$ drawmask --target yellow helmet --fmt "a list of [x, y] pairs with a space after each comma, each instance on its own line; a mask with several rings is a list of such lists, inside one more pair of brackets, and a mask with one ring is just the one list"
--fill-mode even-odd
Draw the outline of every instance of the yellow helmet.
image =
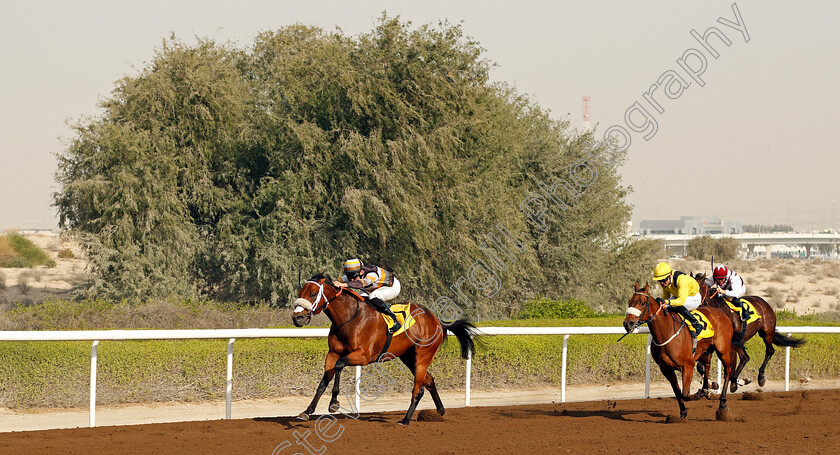
[[669, 264], [665, 262], [660, 262], [662, 263], [657, 264], [653, 272], [653, 276], [656, 281], [661, 281], [669, 277], [672, 273], [672, 269]]
[[344, 262], [343, 267], [345, 274], [353, 275], [359, 272], [363, 266], [362, 261], [356, 258], [352, 258], [354, 259], [349, 259]]

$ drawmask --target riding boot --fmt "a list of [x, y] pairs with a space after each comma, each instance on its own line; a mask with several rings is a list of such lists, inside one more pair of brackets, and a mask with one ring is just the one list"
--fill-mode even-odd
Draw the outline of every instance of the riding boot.
[[688, 309], [683, 306], [672, 306], [673, 309], [685, 318], [686, 322], [691, 324], [694, 327], [695, 331], [692, 336], [695, 337], [701, 333], [703, 329], [703, 326]]
[[731, 297], [731, 301], [733, 304], [741, 309], [741, 318], [744, 322], [748, 321], [751, 316], [751, 313], [746, 305], [744, 301], [737, 297]]
[[389, 329], [389, 333], [392, 334], [399, 330], [401, 328], [401, 324], [399, 323], [395, 314], [391, 311], [390, 306], [386, 302], [379, 298], [375, 297], [368, 300], [371, 305], [378, 311], [392, 318], [394, 322], [393, 326]]

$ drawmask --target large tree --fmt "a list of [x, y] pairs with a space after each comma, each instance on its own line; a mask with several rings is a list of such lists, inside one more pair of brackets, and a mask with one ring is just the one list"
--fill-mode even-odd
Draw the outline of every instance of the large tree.
[[[284, 303], [304, 278], [321, 270], [338, 273], [341, 260], [352, 256], [396, 270], [407, 296], [427, 301], [458, 291], [476, 314], [497, 315], [533, 295], [583, 297], [607, 307], [615, 307], [626, 281], [640, 276], [651, 249], [626, 238], [623, 226], [630, 217], [614, 164], [598, 166], [596, 179], [564, 210], [552, 209], [545, 214], [546, 226], [534, 226], [521, 210], [522, 201], [587, 157], [586, 137], [575, 134], [566, 123], [553, 121], [542, 108], [504, 85], [489, 83], [490, 66], [479, 44], [465, 37], [460, 27], [445, 23], [417, 28], [386, 16], [372, 32], [352, 37], [302, 25], [260, 34], [246, 51], [204, 39], [191, 47], [171, 37], [138, 75], [124, 78], [104, 103], [102, 116], [78, 123], [74, 140], [60, 157], [56, 198], [62, 226], [78, 233], [90, 255], [95, 278], [86, 291], [111, 298], [149, 299], [175, 295], [231, 300], [266, 300]], [[488, 240], [488, 232], [501, 238], [499, 225], [523, 247], [492, 270], [498, 286], [481, 288], [462, 283], [462, 276], [491, 278], [474, 271], [479, 259], [491, 270], [502, 251]]]

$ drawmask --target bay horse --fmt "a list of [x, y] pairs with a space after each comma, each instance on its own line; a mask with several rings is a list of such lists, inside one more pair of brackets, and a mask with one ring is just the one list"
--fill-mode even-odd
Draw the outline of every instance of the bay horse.
[[[719, 419], [729, 410], [726, 401], [726, 387], [731, 371], [731, 349], [733, 333], [733, 327], [725, 313], [720, 309], [709, 307], [698, 308], [708, 319], [715, 333], [711, 338], [698, 340], [696, 353], [692, 353], [692, 338], [685, 321], [674, 313], [664, 311], [664, 305], [650, 294], [649, 284], [645, 284], [644, 288], [639, 288], [639, 284], [635, 282], [633, 295], [629, 301], [623, 326], [628, 334], [643, 324], [647, 324], [652, 336], [651, 355], [670, 384], [680, 407], [680, 417], [684, 419], [687, 415], [686, 402], [700, 399], [707, 395], [708, 390], [702, 388], [693, 395], [688, 395], [697, 358], [706, 353], [716, 352], [726, 369], [723, 393], [720, 393], [718, 415]], [[681, 372], [682, 382], [681, 388], [676, 373], [677, 369]]]
[[[736, 332], [742, 334], [742, 340], [739, 347], [736, 351], [738, 356], [733, 359], [734, 380], [730, 383], [730, 391], [735, 392], [739, 384], [738, 377], [750, 358], [745, 349], [745, 342], [757, 334], [761, 337], [765, 345], [765, 358], [759, 369], [757, 378], [759, 386], [764, 386], [766, 382], [765, 370], [770, 360], [775, 353], [774, 344], [781, 347], [798, 347], [804, 344], [805, 340], [786, 336], [777, 332], [776, 327], [777, 320], [775, 312], [769, 304], [762, 298], [758, 296], [747, 296], [741, 297], [741, 301], [749, 301], [760, 318], [744, 325], [739, 313], [731, 309], [717, 291], [710, 292], [706, 283], [706, 275], [699, 273], [695, 276], [704, 293], [703, 305], [722, 309], [727, 312]], [[708, 377], [709, 359], [706, 359], [704, 377]], [[750, 380], [743, 380], [742, 385], [749, 384]]]
[[313, 316], [323, 311], [332, 323], [328, 337], [329, 351], [325, 358], [324, 373], [311, 403], [297, 418], [301, 420], [308, 420], [315, 410], [321, 396], [325, 391], [330, 381], [334, 380], [329, 412], [338, 412], [339, 406], [338, 397], [341, 371], [347, 366], [365, 365], [399, 358], [414, 375], [414, 385], [408, 410], [400, 424], [408, 425], [423, 394], [424, 387], [430, 392], [438, 413], [443, 416], [445, 410], [437, 390], [433, 376], [427, 371], [441, 345], [447, 338], [446, 333], [451, 332], [459, 341], [462, 355], [465, 359], [476, 351], [472, 337], [478, 334], [477, 329], [464, 318], [448, 324], [443, 323], [429, 310], [422, 305], [411, 303], [409, 312], [415, 322], [410, 328], [389, 340], [386, 326], [381, 314], [354, 292], [335, 287], [329, 275], [318, 274], [306, 282], [299, 293], [292, 319], [295, 326], [300, 327], [308, 324]]

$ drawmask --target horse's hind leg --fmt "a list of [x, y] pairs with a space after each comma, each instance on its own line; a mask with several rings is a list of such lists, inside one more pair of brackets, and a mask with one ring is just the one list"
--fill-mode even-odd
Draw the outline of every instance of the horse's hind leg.
[[438, 393], [435, 383], [434, 379], [431, 374], [427, 372], [426, 377], [424, 383], [424, 387], [429, 390], [435, 404], [437, 412], [442, 416], [444, 415], [445, 409]]
[[[731, 370], [732, 374], [730, 378], [730, 392], [734, 393], [737, 389], [739, 385], [739, 377], [743, 369], [750, 358], [743, 345], [739, 346], [733, 346], [733, 349], [737, 352], [737, 357], [730, 352], [732, 364]], [[741, 380], [741, 385], [745, 385], [751, 382], [748, 380]]]
[[340, 405], [337, 397], [340, 391], [340, 377], [342, 369], [336, 368], [334, 377], [333, 384], [332, 396], [328, 408], [329, 412], [333, 413], [338, 412]]
[[707, 350], [698, 358], [696, 368], [702, 379], [701, 391], [705, 391], [707, 393], [703, 393], [708, 397], [707, 392], [712, 388], [716, 389], [719, 387], [715, 382], [710, 385], [709, 381], [710, 369], [711, 354], [711, 350]]
[[774, 354], [775, 350], [772, 343], [773, 333], [762, 332], [762, 338], [765, 344], [765, 357], [763, 362], [758, 371], [758, 382], [759, 386], [764, 386], [766, 381], [765, 374], [765, 370], [770, 360]]
[[414, 387], [412, 393], [412, 400], [405, 416], [399, 423], [403, 425], [408, 425], [412, 418], [415, 410], [424, 393], [423, 388], [426, 376], [427, 376], [427, 370], [428, 366], [426, 365], [415, 364], [415, 368], [414, 370], [415, 376]]

